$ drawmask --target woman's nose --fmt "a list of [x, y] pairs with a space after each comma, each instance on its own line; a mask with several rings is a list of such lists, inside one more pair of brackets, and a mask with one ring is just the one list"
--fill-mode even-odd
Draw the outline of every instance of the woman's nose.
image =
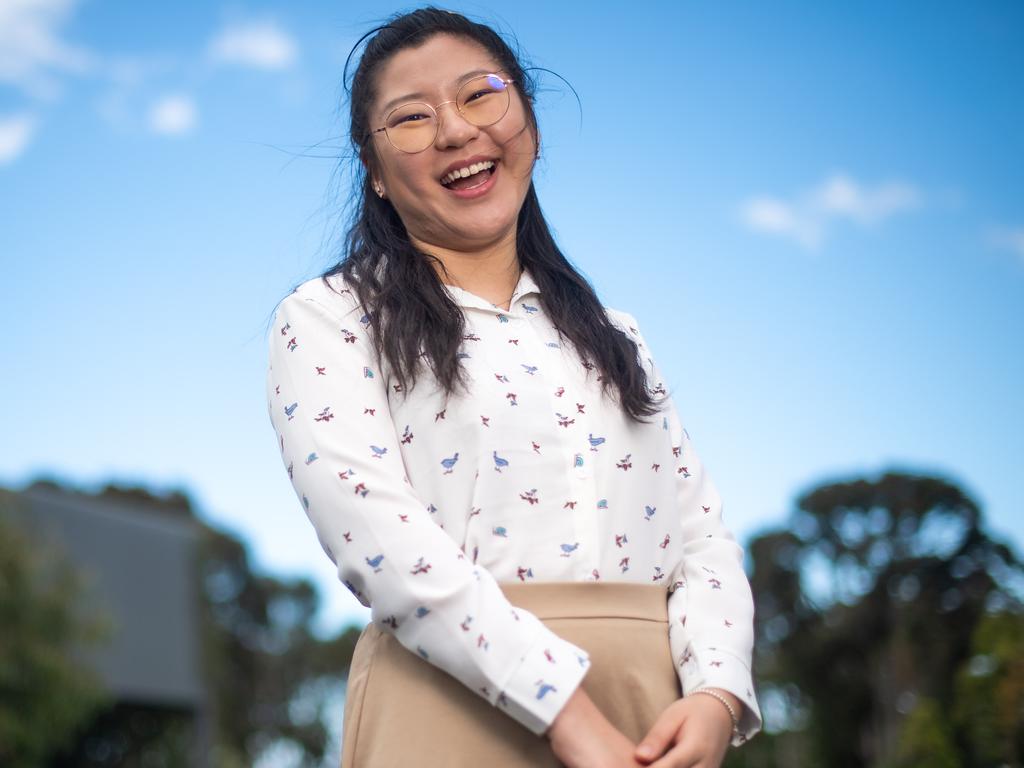
[[[435, 107], [439, 122], [436, 140], [437, 145], [441, 148], [452, 146], [460, 146], [477, 134], [479, 129], [471, 123], [467, 121], [458, 109], [454, 101], [448, 101]], [[448, 106], [447, 110], [442, 108]]]

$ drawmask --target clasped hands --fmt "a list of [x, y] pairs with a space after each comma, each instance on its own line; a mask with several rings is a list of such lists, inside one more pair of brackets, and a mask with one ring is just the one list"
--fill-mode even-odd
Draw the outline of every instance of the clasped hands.
[[[547, 732], [554, 754], [569, 768], [719, 768], [730, 743], [732, 728], [732, 720], [726, 708], [711, 696], [697, 695], [679, 699], [668, 706], [639, 744], [635, 744], [612, 725], [580, 685], [574, 693]], [[729, 699], [737, 713], [741, 712], [742, 703], [730, 693], [716, 689]]]

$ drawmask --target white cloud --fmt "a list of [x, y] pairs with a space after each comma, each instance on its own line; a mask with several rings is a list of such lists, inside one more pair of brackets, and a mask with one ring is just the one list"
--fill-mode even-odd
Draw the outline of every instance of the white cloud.
[[0, 164], [10, 163], [20, 156], [27, 146], [35, 130], [36, 122], [34, 118], [27, 114], [10, 117], [0, 117]]
[[209, 50], [211, 56], [216, 60], [264, 69], [284, 69], [290, 67], [297, 57], [297, 46], [292, 38], [272, 21], [265, 20], [234, 23], [228, 26], [210, 43]]
[[1024, 228], [1017, 229], [999, 229], [991, 231], [988, 238], [990, 242], [993, 246], [998, 248], [1012, 251], [1024, 262]]
[[194, 129], [197, 122], [197, 109], [191, 98], [183, 95], [168, 95], [157, 101], [149, 110], [148, 119], [149, 126], [154, 132], [165, 135], [181, 135], [189, 133]]
[[786, 237], [811, 250], [818, 248], [827, 236], [830, 227], [838, 220], [847, 219], [864, 226], [872, 226], [899, 213], [919, 207], [922, 203], [922, 195], [913, 185], [903, 182], [891, 181], [871, 187], [859, 183], [842, 173], [835, 173], [817, 185], [790, 199], [767, 197], [752, 198], [742, 204], [740, 214], [744, 223], [752, 229]]
[[72, 13], [77, 0], [0, 0], [0, 82], [7, 82], [25, 91], [37, 99], [51, 101], [60, 94], [60, 76], [68, 74], [81, 74], [91, 71], [98, 63], [94, 54], [83, 48], [70, 45], [59, 38], [60, 30]]

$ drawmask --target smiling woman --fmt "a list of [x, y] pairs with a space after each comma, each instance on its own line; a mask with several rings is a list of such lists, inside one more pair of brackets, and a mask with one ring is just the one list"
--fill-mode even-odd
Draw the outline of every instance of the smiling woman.
[[721, 499], [688, 438], [633, 316], [601, 305], [594, 290], [561, 253], [542, 214], [531, 175], [540, 147], [532, 81], [508, 45], [490, 28], [448, 11], [424, 7], [372, 30], [351, 83], [351, 138], [361, 163], [355, 213], [344, 258], [318, 279], [304, 282], [280, 303], [269, 348], [268, 408], [292, 485], [341, 581], [372, 613], [349, 669], [342, 766], [530, 766], [719, 765], [730, 742], [740, 744], [759, 730], [761, 722], [750, 671], [753, 607], [741, 549], [721, 518]]

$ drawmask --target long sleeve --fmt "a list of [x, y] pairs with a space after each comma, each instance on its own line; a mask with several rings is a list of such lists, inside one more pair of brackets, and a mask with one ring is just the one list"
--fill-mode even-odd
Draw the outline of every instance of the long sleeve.
[[539, 735], [548, 728], [587, 672], [589, 654], [553, 633], [533, 614], [510, 605], [490, 571], [469, 561], [457, 544], [433, 519], [431, 509], [410, 486], [400, 450], [399, 436], [389, 410], [387, 385], [372, 349], [366, 316], [346, 289], [338, 298], [322, 299], [320, 293], [300, 289], [281, 302], [270, 337], [267, 393], [270, 416], [293, 487], [326, 553], [337, 566], [339, 579], [370, 609], [374, 622], [394, 635], [403, 646], [443, 670]]
[[[762, 719], [755, 695], [751, 669], [754, 607], [751, 588], [743, 567], [743, 549], [723, 521], [723, 504], [718, 492], [680, 421], [674, 402], [669, 395], [663, 423], [669, 431], [675, 462], [676, 494], [682, 549], [681, 559], [671, 573], [668, 607], [670, 645], [675, 659], [684, 695], [700, 687], [720, 688], [734, 694], [745, 705], [733, 745], [740, 745], [761, 729]], [[664, 387], [664, 379], [633, 318], [627, 316], [652, 388]]]

